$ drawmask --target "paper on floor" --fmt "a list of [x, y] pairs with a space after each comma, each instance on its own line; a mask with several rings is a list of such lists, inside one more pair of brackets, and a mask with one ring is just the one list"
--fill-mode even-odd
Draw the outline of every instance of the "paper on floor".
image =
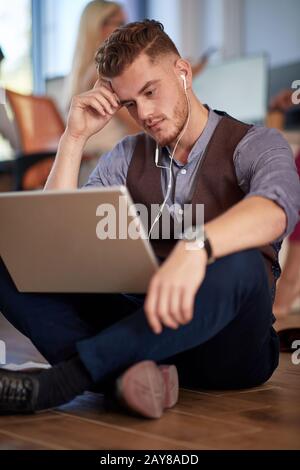
[[1, 369], [9, 370], [14, 371], [18, 371], [26, 369], [34, 369], [38, 368], [47, 369], [51, 367], [50, 365], [45, 363], [41, 363], [30, 361], [20, 364], [17, 364], [11, 363], [1, 366]]

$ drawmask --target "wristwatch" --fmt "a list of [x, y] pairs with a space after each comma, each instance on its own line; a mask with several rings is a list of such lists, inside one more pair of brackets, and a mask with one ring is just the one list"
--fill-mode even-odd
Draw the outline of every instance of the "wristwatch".
[[182, 239], [188, 242], [188, 249], [192, 250], [203, 249], [207, 252], [207, 265], [212, 263], [216, 260], [213, 256], [212, 249], [210, 242], [205, 232], [203, 224], [199, 226], [191, 226], [186, 229], [183, 234]]

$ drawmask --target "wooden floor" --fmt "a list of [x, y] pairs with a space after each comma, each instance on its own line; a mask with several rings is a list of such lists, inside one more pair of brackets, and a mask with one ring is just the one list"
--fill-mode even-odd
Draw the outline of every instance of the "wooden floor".
[[[258, 388], [235, 392], [205, 392], [181, 390], [179, 404], [174, 408], [166, 412], [160, 420], [139, 419], [121, 414], [105, 412], [102, 407], [102, 399], [100, 395], [86, 394], [64, 407], [51, 411], [29, 416], [20, 416], [0, 417], [0, 449], [103, 449], [107, 450], [120, 449], [132, 450], [145, 449], [191, 449], [300, 449], [300, 365], [292, 365], [290, 354], [282, 353], [279, 368], [268, 383]], [[7, 362], [24, 362], [28, 360], [43, 360], [28, 340], [15, 331], [3, 318], [0, 313], [0, 337], [7, 342]], [[300, 315], [293, 315], [281, 327], [289, 324], [300, 326]]]

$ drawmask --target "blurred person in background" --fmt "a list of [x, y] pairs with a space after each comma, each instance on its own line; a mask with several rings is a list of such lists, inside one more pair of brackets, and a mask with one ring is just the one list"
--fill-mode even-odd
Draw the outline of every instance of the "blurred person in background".
[[[275, 317], [279, 319], [286, 317], [291, 310], [294, 302], [300, 295], [300, 223], [299, 221], [293, 232], [289, 237], [288, 251], [282, 274], [278, 284], [273, 310]], [[271, 99], [270, 106], [270, 111], [278, 111], [285, 113], [293, 107], [292, 96], [295, 90], [285, 89]], [[299, 176], [300, 176], [300, 151], [299, 149], [296, 158], [296, 164]]]
[[[274, 304], [273, 311], [277, 319], [280, 319], [287, 316], [290, 312], [296, 299], [300, 296], [300, 223], [299, 221], [289, 238], [288, 241], [289, 242], [287, 255], [282, 274], [279, 281]], [[300, 174], [300, 152], [299, 150], [296, 160], [296, 164], [299, 176]]]

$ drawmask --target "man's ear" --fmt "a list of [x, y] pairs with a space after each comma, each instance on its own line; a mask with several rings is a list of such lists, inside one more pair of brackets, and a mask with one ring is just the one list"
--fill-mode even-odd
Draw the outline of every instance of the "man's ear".
[[191, 64], [186, 60], [181, 58], [175, 61], [175, 72], [177, 76], [181, 79], [181, 76], [184, 75], [185, 77], [186, 83], [186, 87], [187, 89], [191, 87], [192, 81], [192, 71]]

